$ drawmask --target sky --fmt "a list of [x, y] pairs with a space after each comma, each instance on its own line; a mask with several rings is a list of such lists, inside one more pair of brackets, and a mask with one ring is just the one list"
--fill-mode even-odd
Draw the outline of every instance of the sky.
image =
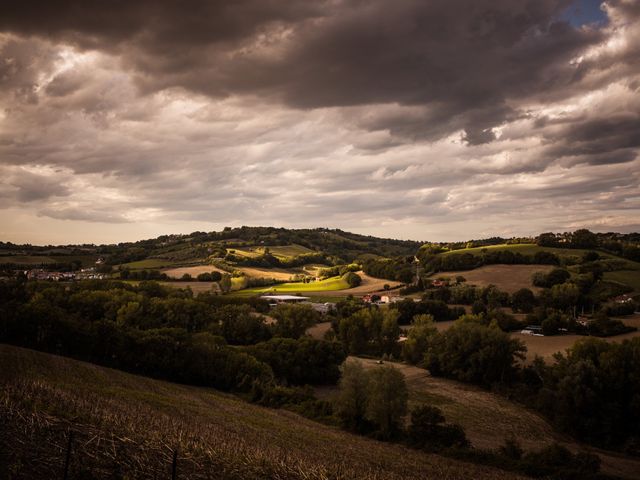
[[640, 6], [639, 0], [317, 0], [166, 1], [27, 0], [5, 4], [0, 19], [0, 240], [31, 244], [109, 243], [244, 225], [336, 228], [386, 237], [431, 241], [445, 241], [579, 229], [628, 232], [640, 230]]

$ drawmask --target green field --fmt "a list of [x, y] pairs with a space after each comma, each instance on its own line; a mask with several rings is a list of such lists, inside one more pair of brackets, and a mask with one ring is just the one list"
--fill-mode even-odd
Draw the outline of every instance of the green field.
[[635, 292], [640, 292], [640, 270], [620, 270], [622, 271], [606, 272], [604, 274], [604, 278], [605, 280], [617, 282], [628, 286], [634, 289]]
[[[441, 255], [449, 255], [469, 253], [475, 255], [481, 255], [483, 250], [491, 251], [500, 250], [508, 250], [514, 253], [519, 253], [525, 255], [533, 255], [538, 252], [543, 251], [553, 253], [562, 258], [575, 257], [576, 260], [580, 259], [586, 252], [592, 251], [597, 249], [590, 250], [586, 249], [574, 249], [550, 247], [541, 247], [535, 244], [501, 244], [494, 245], [453, 250], [441, 253]], [[602, 259], [616, 259], [625, 262], [630, 269], [640, 269], [640, 263], [635, 262], [604, 252], [597, 250]]]
[[176, 262], [171, 260], [155, 258], [149, 258], [142, 260], [128, 263], [120, 265], [121, 267], [126, 268], [131, 270], [146, 269], [156, 269], [174, 266], [176, 265]]
[[[491, 251], [494, 250], [508, 250], [514, 253], [520, 253], [524, 255], [532, 255], [540, 251], [552, 252], [560, 257], [569, 257], [573, 256], [580, 257], [589, 250], [579, 249], [569, 249], [550, 247], [541, 247], [535, 244], [497, 244], [499, 245], [494, 245], [453, 250], [441, 254], [446, 255], [468, 253], [475, 255], [480, 255], [483, 250]], [[614, 256], [606, 253], [599, 252], [602, 257], [615, 258]]]
[[375, 480], [414, 480], [432, 478], [447, 480], [466, 478], [496, 480], [522, 478], [515, 474], [409, 449], [401, 445], [376, 441], [308, 420], [288, 411], [269, 409], [251, 404], [231, 395], [206, 388], [199, 388], [159, 381], [57, 356], [0, 344], [0, 422], [5, 428], [0, 430], [0, 478], [63, 478], [64, 455], [69, 430], [74, 432], [69, 478], [170, 478], [173, 449], [178, 451], [177, 478], [235, 480], [273, 478], [284, 480]]
[[238, 291], [236, 294], [247, 295], [257, 295], [265, 293], [279, 293], [284, 294], [312, 292], [319, 292], [343, 290], [350, 288], [346, 280], [340, 276], [336, 276], [320, 281], [307, 283], [299, 282], [293, 282], [280, 284], [268, 287], [251, 288]]
[[232, 248], [227, 249], [227, 251], [240, 256], [249, 257], [253, 258], [264, 254], [265, 249], [269, 249], [270, 253], [276, 257], [284, 258], [293, 257], [304, 254], [313, 253], [315, 252], [301, 245], [293, 244], [292, 245], [280, 246], [258, 246], [254, 247]]
[[13, 256], [0, 256], [0, 263], [10, 263], [22, 265], [32, 265], [47, 264], [56, 263], [57, 260], [48, 256], [36, 256], [17, 255]]
[[45, 256], [33, 255], [14, 255], [12, 256], [0, 256], [0, 264], [7, 263], [11, 263], [19, 265], [30, 265], [35, 266], [44, 264], [65, 263], [69, 263], [75, 261], [80, 261], [83, 266], [92, 266], [99, 257], [95, 255], [49, 255]]

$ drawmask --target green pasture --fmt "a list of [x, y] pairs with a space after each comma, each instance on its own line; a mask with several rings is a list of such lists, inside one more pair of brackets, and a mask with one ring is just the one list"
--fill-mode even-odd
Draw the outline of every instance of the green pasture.
[[307, 283], [299, 282], [293, 282], [280, 284], [267, 287], [263, 287], [246, 289], [236, 292], [236, 294], [249, 296], [254, 295], [258, 295], [266, 293], [277, 294], [287, 294], [311, 292], [318, 292], [344, 290], [350, 288], [348, 283], [342, 276], [336, 276], [320, 281]]

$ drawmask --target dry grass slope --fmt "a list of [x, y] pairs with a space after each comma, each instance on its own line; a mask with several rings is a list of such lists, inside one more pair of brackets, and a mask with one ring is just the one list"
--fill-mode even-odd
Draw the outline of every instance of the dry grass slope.
[[[289, 412], [265, 409], [208, 389], [177, 385], [128, 374], [69, 359], [0, 344], [0, 453], [0, 467], [18, 472], [13, 478], [61, 478], [67, 430], [75, 431], [74, 452], [71, 467], [73, 478], [168, 478], [172, 449], [179, 448], [178, 478], [253, 479], [413, 479], [436, 478], [441, 480], [466, 478], [483, 479], [521, 478], [513, 474], [418, 452], [396, 445], [376, 442], [309, 421]], [[0, 470], [0, 478], [7, 473]]]
[[549, 272], [554, 267], [546, 265], [486, 265], [473, 270], [440, 272], [433, 275], [429, 278], [435, 279], [443, 277], [448, 277], [452, 279], [459, 275], [463, 276], [467, 280], [467, 284], [483, 287], [493, 284], [501, 290], [512, 293], [522, 288], [528, 288], [535, 292], [541, 291], [540, 288], [533, 286], [532, 281], [532, 277], [535, 272]]

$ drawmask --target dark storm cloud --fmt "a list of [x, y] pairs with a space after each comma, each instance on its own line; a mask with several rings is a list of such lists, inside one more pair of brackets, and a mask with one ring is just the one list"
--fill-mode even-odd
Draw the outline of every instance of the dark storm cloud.
[[31, 202], [45, 200], [54, 197], [62, 197], [67, 196], [71, 193], [65, 185], [60, 184], [58, 180], [45, 175], [40, 175], [27, 172], [21, 172], [21, 174], [13, 179], [10, 184], [17, 189], [15, 196], [21, 202]]
[[[598, 116], [590, 118], [576, 118], [571, 121], [564, 120], [564, 127], [553, 131], [547, 137], [547, 142], [552, 145], [546, 151], [548, 158], [553, 159], [571, 157], [575, 160], [571, 163], [584, 163], [596, 165], [624, 163], [632, 161], [638, 156], [637, 150], [640, 146], [640, 111], [626, 110], [603, 112]], [[640, 103], [636, 101], [630, 105], [639, 107]]]
[[128, 231], [166, 233], [164, 226], [180, 222], [228, 224], [328, 225], [377, 233], [439, 239], [501, 234], [520, 234], [587, 224], [627, 226], [638, 222], [640, 174], [640, 3], [634, 0], [607, 0], [607, 24], [576, 27], [560, 20], [570, 0], [369, 0], [286, 1], [282, 0], [200, 1], [54, 1], [9, 3], [0, 15], [0, 224], [19, 225], [14, 212], [23, 212], [23, 225], [45, 222], [85, 225], [115, 224]]
[[491, 129], [514, 116], [512, 102], [543, 89], [565, 86], [575, 80], [576, 71], [567, 64], [574, 55], [603, 37], [597, 29], [576, 29], [557, 18], [570, 2], [566, 0], [494, 0], [490, 2], [435, 0], [401, 0], [391, 3], [383, 0], [322, 2], [246, 0], [239, 2], [205, 1], [125, 1], [69, 1], [11, 2], [0, 19], [0, 29], [62, 40], [88, 48], [117, 51], [137, 74], [139, 85], [148, 91], [177, 86], [216, 97], [234, 94], [258, 95], [299, 109], [377, 104], [421, 106], [426, 110], [410, 122], [400, 123], [394, 118], [378, 126], [407, 139], [434, 139], [463, 128], [468, 144], [488, 143], [496, 138]]

